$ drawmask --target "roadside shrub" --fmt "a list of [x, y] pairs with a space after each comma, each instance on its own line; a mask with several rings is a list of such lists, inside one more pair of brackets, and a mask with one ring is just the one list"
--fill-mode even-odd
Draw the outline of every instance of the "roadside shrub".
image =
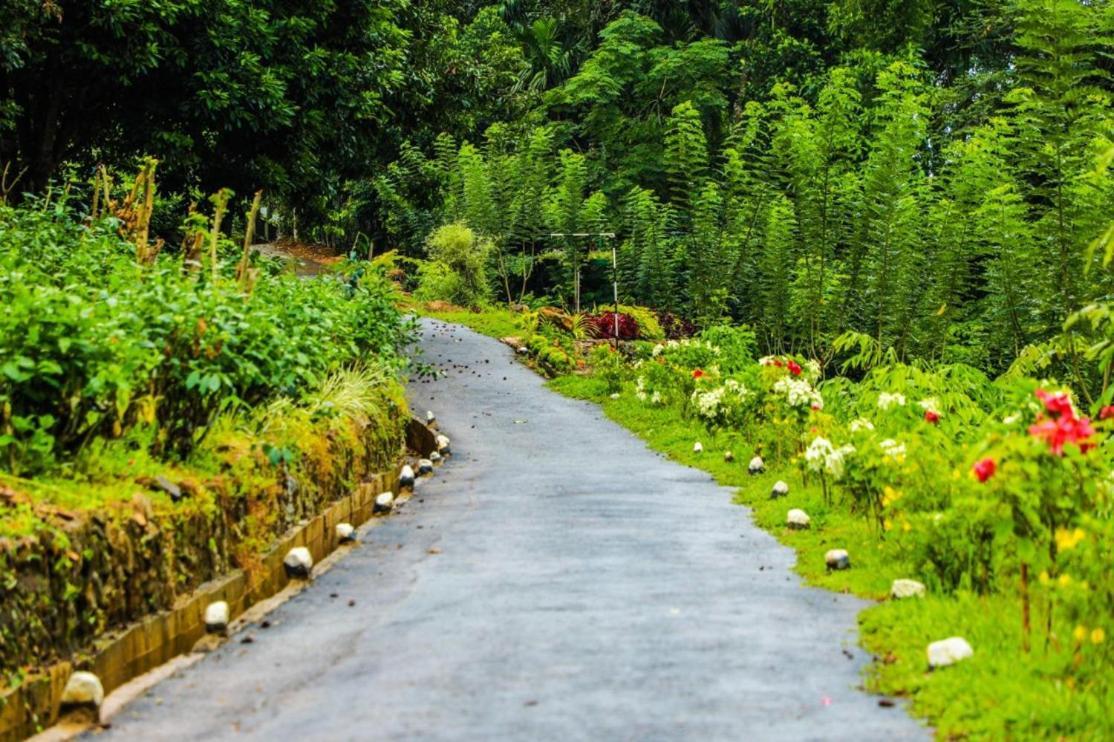
[[632, 317], [637, 325], [639, 339], [655, 341], [666, 339], [666, 334], [653, 310], [645, 307], [626, 305], [619, 305], [619, 311]]
[[716, 325], [700, 332], [698, 336], [701, 340], [721, 349], [719, 364], [721, 370], [726, 373], [731, 373], [742, 370], [748, 366], [752, 365], [756, 357], [757, 345], [756, 335], [749, 327], [743, 326]]
[[697, 333], [697, 327], [691, 322], [676, 314], [666, 311], [660, 311], [655, 314], [666, 339], [675, 340], [685, 339], [691, 337]]
[[555, 339], [549, 338], [542, 334], [534, 334], [528, 342], [527, 346], [537, 366], [548, 376], [555, 376], [570, 372], [575, 366], [575, 362], [571, 354]]
[[468, 291], [461, 277], [450, 269], [446, 264], [433, 261], [421, 261], [418, 266], [417, 273], [417, 285], [414, 291], [414, 297], [423, 302], [443, 301], [463, 305], [467, 305]]
[[[635, 340], [639, 338], [639, 327], [635, 320], [632, 316], [621, 313], [617, 315], [613, 312], [606, 312], [592, 318], [595, 336], [606, 339]], [[618, 334], [616, 334], [616, 323], [618, 327]]]
[[490, 242], [477, 236], [466, 224], [458, 222], [441, 226], [427, 237], [426, 247], [429, 260], [420, 273], [419, 297], [423, 300], [442, 300], [468, 307], [477, 307], [487, 304], [492, 297], [486, 267], [491, 248]]
[[591, 350], [590, 361], [594, 375], [606, 382], [607, 392], [611, 394], [619, 392], [623, 382], [627, 376], [626, 365], [621, 354], [612, 345], [598, 345]]
[[376, 271], [350, 275], [348, 282], [327, 279], [303, 281], [291, 275], [260, 271], [252, 291], [233, 279], [235, 255], [222, 263], [215, 283], [208, 272], [187, 272], [175, 256], [164, 254], [143, 267], [136, 264], [134, 245], [118, 237], [113, 219], [85, 226], [64, 210], [0, 208], [0, 301], [7, 310], [0, 314], [0, 465], [19, 475], [33, 474], [72, 456], [98, 437], [117, 438], [136, 428], [152, 428], [151, 447], [156, 454], [184, 457], [202, 440], [221, 411], [256, 405], [274, 397], [300, 397], [318, 387], [327, 375], [358, 360], [399, 365], [398, 349], [409, 333], [395, 308], [390, 284]]

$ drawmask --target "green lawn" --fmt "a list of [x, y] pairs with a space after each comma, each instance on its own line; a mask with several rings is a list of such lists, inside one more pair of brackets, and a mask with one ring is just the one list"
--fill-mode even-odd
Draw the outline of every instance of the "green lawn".
[[521, 315], [508, 309], [491, 309], [483, 311], [474, 311], [462, 309], [455, 311], [431, 311], [425, 308], [418, 308], [419, 314], [452, 323], [463, 325], [479, 333], [499, 339], [510, 336], [521, 336], [525, 333], [520, 325]]

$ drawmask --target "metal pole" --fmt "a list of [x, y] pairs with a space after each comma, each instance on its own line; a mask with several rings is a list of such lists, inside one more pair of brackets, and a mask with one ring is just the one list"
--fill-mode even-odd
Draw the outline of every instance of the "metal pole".
[[612, 245], [613, 269], [613, 295], [615, 307], [614, 319], [615, 331], [615, 347], [618, 348], [619, 330], [619, 310], [618, 287], [617, 258], [617, 250], [613, 240]]

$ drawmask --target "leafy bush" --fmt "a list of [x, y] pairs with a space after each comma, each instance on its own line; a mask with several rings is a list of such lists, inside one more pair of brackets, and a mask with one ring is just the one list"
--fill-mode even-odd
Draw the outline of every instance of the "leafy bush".
[[421, 270], [418, 297], [426, 301], [437, 299], [468, 307], [482, 306], [490, 301], [491, 293], [486, 267], [491, 247], [489, 240], [479, 238], [466, 224], [458, 222], [442, 226], [433, 232], [425, 242], [429, 261]]
[[619, 305], [619, 311], [632, 317], [637, 325], [639, 339], [655, 341], [666, 339], [666, 335], [653, 310], [643, 307], [627, 305]]
[[133, 245], [116, 236], [112, 219], [84, 226], [64, 210], [0, 208], [0, 301], [7, 309], [0, 317], [0, 455], [3, 466], [19, 474], [33, 473], [77, 452], [98, 437], [118, 437], [134, 427], [153, 428], [151, 445], [157, 453], [186, 456], [203, 437], [221, 410], [255, 405], [275, 397], [298, 397], [315, 389], [328, 374], [361, 359], [397, 366], [399, 346], [407, 339], [407, 330], [394, 306], [390, 284], [376, 271], [350, 275], [348, 280], [302, 281], [291, 275], [263, 272], [250, 292], [231, 277], [236, 263], [230, 254], [217, 280], [185, 270], [175, 257], [164, 255], [145, 266], [137, 266]]
[[536, 364], [546, 375], [553, 376], [569, 372], [576, 366], [572, 355], [555, 339], [546, 336], [542, 334], [535, 334], [529, 340], [527, 346]]
[[590, 361], [594, 375], [604, 381], [609, 394], [616, 393], [620, 391], [623, 382], [628, 375], [622, 355], [611, 345], [599, 345], [592, 349]]
[[660, 311], [655, 314], [666, 339], [675, 340], [685, 339], [691, 337], [697, 333], [697, 329], [694, 323], [676, 314], [666, 311]]
[[594, 326], [594, 333], [596, 337], [607, 339], [634, 340], [639, 338], [639, 326], [631, 315], [606, 312], [592, 318], [592, 322]]

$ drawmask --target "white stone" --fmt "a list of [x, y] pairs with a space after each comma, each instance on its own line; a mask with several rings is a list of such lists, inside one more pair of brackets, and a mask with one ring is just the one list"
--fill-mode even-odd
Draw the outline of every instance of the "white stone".
[[693, 444], [693, 453], [702, 453], [704, 449], [701, 442], [698, 441]]
[[308, 548], [301, 546], [290, 549], [285, 557], [283, 562], [286, 573], [288, 577], [305, 579], [309, 577], [311, 573], [313, 565], [313, 558]]
[[825, 564], [829, 570], [842, 570], [849, 569], [851, 564], [848, 552], [844, 549], [830, 549], [825, 554]]
[[411, 488], [414, 486], [415, 478], [415, 474], [413, 468], [407, 464], [402, 467], [399, 477], [399, 485], [400, 489]]
[[786, 496], [789, 491], [789, 487], [787, 483], [781, 480], [779, 480], [773, 485], [771, 493], [771, 499], [774, 499]]
[[724, 461], [729, 463], [734, 461], [734, 455], [732, 451], [729, 450], [724, 452]]
[[374, 512], [389, 512], [393, 506], [395, 498], [393, 492], [383, 492], [375, 498]]
[[427, 410], [426, 415], [426, 419], [428, 425], [436, 421], [436, 417], [433, 411]]
[[451, 443], [449, 438], [442, 434], [440, 434], [435, 438], [438, 452], [443, 455], [447, 455], [451, 453]]
[[221, 634], [227, 630], [230, 619], [230, 609], [228, 603], [224, 601], [216, 601], [207, 605], [204, 615], [204, 623], [207, 632]]
[[356, 540], [356, 530], [352, 524], [348, 523], [341, 523], [336, 525], [336, 534], [339, 543], [349, 543]]
[[963, 638], [959, 637], [951, 637], [946, 639], [930, 643], [927, 648], [927, 657], [930, 668], [945, 667], [954, 664], [972, 656], [973, 650], [969, 643]]
[[61, 704], [62, 708], [77, 707], [92, 707], [98, 710], [104, 701], [104, 691], [102, 683], [96, 675], [90, 672], [79, 671], [72, 674], [68, 679], [61, 698]]
[[433, 473], [433, 464], [431, 459], [420, 459], [418, 466], [418, 475], [428, 475]]
[[754, 456], [749, 463], [748, 470], [750, 474], [757, 474], [762, 473], [765, 469], [763, 459], [759, 456]]
[[615, 400], [621, 399], [620, 398], [620, 393], [616, 392], [617, 393], [613, 393], [610, 395], [610, 399]]
[[787, 524], [790, 528], [797, 529], [805, 529], [810, 527], [810, 519], [805, 511], [798, 509], [790, 509], [787, 514]]
[[915, 580], [909, 579], [896, 579], [892, 582], [891, 589], [891, 597], [895, 599], [904, 599], [914, 597], [923, 597], [926, 593], [926, 589], [924, 584]]
[[435, 451], [430, 454], [429, 460], [433, 463], [436, 464], [442, 461], [442, 456], [439, 452]]

